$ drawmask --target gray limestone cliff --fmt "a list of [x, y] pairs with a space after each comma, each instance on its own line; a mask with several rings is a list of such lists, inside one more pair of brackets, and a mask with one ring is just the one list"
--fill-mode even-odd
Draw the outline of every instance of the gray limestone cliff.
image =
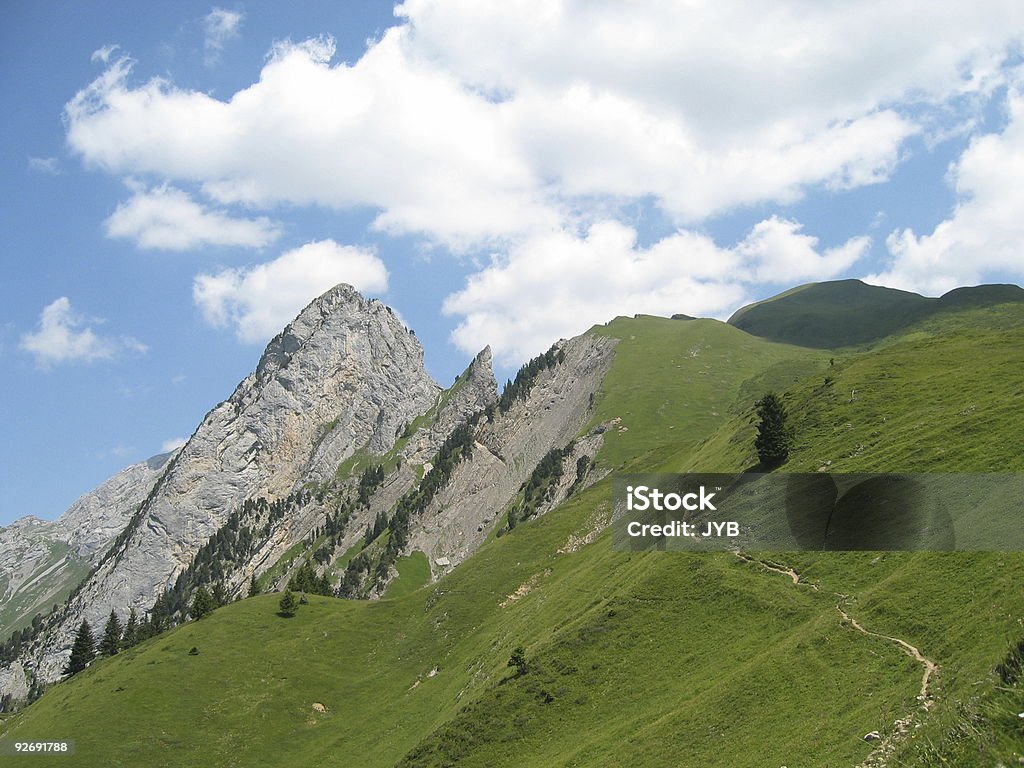
[[[254, 372], [206, 416], [187, 443], [157, 473], [136, 485], [133, 501], [105, 531], [105, 541], [82, 533], [98, 527], [88, 515], [70, 527], [66, 546], [91, 551], [88, 574], [61, 609], [46, 619], [40, 632], [0, 673], [0, 692], [23, 698], [31, 681], [51, 682], [60, 678], [75, 632], [83, 619], [100, 628], [112, 609], [124, 618], [132, 608], [142, 617], [159, 600], [170, 600], [171, 621], [184, 620], [191, 595], [209, 558], [218, 557], [218, 583], [228, 598], [247, 595], [253, 578], [261, 589], [279, 588], [307, 564], [345, 594], [378, 598], [395, 574], [394, 557], [417, 549], [428, 555], [434, 579], [472, 554], [519, 496], [524, 482], [551, 450], [561, 451], [562, 476], [531, 514], [543, 514], [603, 473], [591, 465], [603, 442], [602, 429], [584, 430], [592, 416], [593, 400], [613, 360], [615, 340], [592, 334], [561, 341], [535, 362], [524, 382], [499, 397], [489, 348], [483, 349], [448, 389], [442, 390], [425, 371], [421, 345], [389, 308], [342, 284], [315, 300], [267, 346]], [[368, 531], [396, 525], [403, 500], [415, 499], [443, 449], [450, 451], [458, 443], [459, 459], [445, 466], [443, 477], [403, 530], [401, 551], [385, 553], [384, 536], [368, 541]], [[214, 552], [220, 538], [244, 530], [244, 543], [229, 556]], [[363, 550], [363, 575], [350, 573], [358, 550]], [[578, 477], [577, 463], [585, 456], [586, 473]]]
[[83, 618], [100, 627], [112, 609], [122, 613], [134, 607], [141, 615], [190, 563], [197, 550], [223, 525], [229, 514], [247, 498], [262, 497], [271, 500], [283, 498], [308, 482], [328, 477], [341, 462], [358, 451], [381, 454], [392, 448], [405, 426], [435, 405], [441, 390], [424, 369], [422, 346], [386, 305], [365, 299], [348, 285], [339, 285], [312, 302], [267, 347], [254, 373], [244, 379], [229, 398], [210, 411], [174, 459], [120, 536], [23, 661], [43, 682], [59, 679], [75, 632]]
[[[482, 420], [475, 432], [472, 455], [456, 467], [450, 480], [412, 527], [409, 549], [419, 549], [427, 553], [435, 577], [464, 560], [482, 544], [496, 520], [516, 497], [522, 484], [549, 451], [564, 448], [580, 434], [591, 415], [592, 400], [612, 363], [615, 340], [606, 337], [585, 334], [554, 345], [560, 363], [539, 372], [525, 399], [515, 399], [506, 412], [494, 411], [491, 420]], [[599, 430], [583, 436], [571, 454], [574, 472], [576, 459], [588, 450], [590, 459], [595, 456], [602, 442]]]
[[30, 516], [19, 519], [0, 532], [0, 639], [6, 639], [12, 631], [26, 625], [37, 612], [47, 612], [55, 603], [62, 602], [113, 540], [125, 527], [138, 507], [146, 497], [174, 452], [159, 455], [125, 468], [90, 492], [80, 497], [56, 520], [49, 521]]

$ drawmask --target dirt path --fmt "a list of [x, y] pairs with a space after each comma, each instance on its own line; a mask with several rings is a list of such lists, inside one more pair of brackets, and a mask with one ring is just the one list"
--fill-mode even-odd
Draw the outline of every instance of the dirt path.
[[[924, 670], [919, 694], [917, 698], [924, 710], [930, 709], [934, 701], [930, 688], [931, 679], [939, 668], [937, 664], [923, 655], [917, 647], [900, 638], [886, 635], [866, 629], [842, 607], [842, 603], [835, 605], [845, 624], [861, 634], [886, 640], [898, 646], [901, 651], [922, 665]], [[893, 754], [897, 746], [910, 730], [916, 715], [916, 711], [895, 721], [891, 732], [881, 739], [877, 746], [857, 768], [885, 768], [889, 757]], [[745, 562], [756, 565], [763, 569], [789, 577], [794, 585], [808, 587], [815, 591], [820, 591], [817, 584], [803, 579], [798, 572], [791, 567], [768, 560], [752, 557], [738, 550], [733, 550], [733, 554]], [[832, 593], [842, 600], [849, 600], [848, 596], [837, 593]]]
[[789, 576], [794, 585], [801, 585], [810, 587], [813, 591], [818, 591], [818, 586], [812, 582], [804, 581], [796, 571], [789, 567], [763, 559], [755, 559], [738, 550], [733, 550], [734, 554], [742, 560], [749, 563], [759, 565], [763, 569]]
[[865, 629], [843, 609], [841, 605], [837, 605], [836, 608], [843, 618], [856, 630], [864, 634], [884, 639], [896, 644], [907, 654], [923, 665], [924, 669], [920, 691], [918, 698], [924, 708], [929, 709], [933, 702], [929, 689], [930, 679], [938, 669], [938, 665], [923, 655], [918, 648], [899, 638], [885, 635]]

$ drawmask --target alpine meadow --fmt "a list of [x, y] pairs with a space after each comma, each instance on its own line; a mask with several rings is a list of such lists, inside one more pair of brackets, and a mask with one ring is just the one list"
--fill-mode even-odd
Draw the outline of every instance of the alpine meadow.
[[1, 191], [0, 305], [0, 768], [1024, 768], [1024, 1], [888, 0], [884, 2], [333, 0], [149, 0], [0, 2]]
[[[64, 765], [862, 765], [933, 766], [1014, 763], [1021, 755], [1024, 556], [1017, 552], [620, 553], [611, 550], [608, 527], [611, 515], [610, 473], [640, 468], [667, 471], [743, 471], [757, 466], [757, 404], [766, 392], [777, 393], [792, 435], [789, 457], [775, 472], [1020, 472], [1024, 291], [1010, 286], [984, 286], [948, 294], [921, 311], [922, 298], [852, 281], [805, 286], [739, 312], [731, 321], [623, 316], [560, 344], [525, 367], [499, 398], [483, 353], [449, 390], [430, 395], [421, 414], [390, 428], [378, 451], [364, 446], [291, 490], [289, 506], [240, 502], [200, 551], [180, 601], [181, 579], [160, 598], [170, 607], [148, 637], [51, 686], [27, 708], [5, 719], [3, 737], [26, 742], [46, 737], [74, 740]], [[333, 347], [351, 354], [368, 316], [390, 330], [395, 322], [387, 310], [342, 287], [317, 300], [274, 341], [256, 369], [301, 393], [298, 375], [321, 375], [303, 356], [324, 350], [317, 333], [352, 339]], [[59, 623], [94, 615], [84, 596], [106, 566], [95, 567], [75, 597], [16, 650], [23, 667], [41, 669]], [[135, 518], [154, 508], [191, 448], [174, 458]], [[220, 593], [220, 607], [190, 620], [196, 588]], [[273, 385], [268, 380], [236, 418], [252, 418]], [[114, 562], [141, 534], [119, 535], [106, 559]], [[301, 587], [291, 616], [278, 594], [249, 594]], [[309, 436], [316, 457], [341, 421]], [[822, 328], [823, 338], [793, 338], [792, 327]], [[121, 579], [137, 577], [121, 556]]]

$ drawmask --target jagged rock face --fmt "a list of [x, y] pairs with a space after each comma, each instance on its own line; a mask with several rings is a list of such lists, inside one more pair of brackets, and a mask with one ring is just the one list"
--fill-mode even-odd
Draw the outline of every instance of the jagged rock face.
[[4, 639], [15, 629], [37, 613], [49, 610], [55, 602], [61, 602], [119, 533], [124, 529], [132, 515], [147, 496], [173, 452], [157, 456], [124, 469], [78, 499], [56, 520], [46, 521], [33, 517], [19, 519], [0, 532], [0, 635]]
[[[498, 401], [497, 383], [493, 374], [491, 349], [486, 346], [474, 359], [448, 390], [441, 393], [432, 407], [403, 430], [407, 437], [397, 451], [397, 467], [387, 475], [379, 488], [372, 494], [366, 507], [356, 509], [339, 542], [336, 555], [342, 553], [362, 538], [367, 527], [372, 525], [379, 514], [391, 514], [402, 496], [415, 487], [444, 442], [456, 428], [489, 406], [494, 406]], [[274, 557], [265, 557], [249, 571], [257, 575], [274, 563]], [[275, 545], [274, 552], [279, 557], [292, 543], [282, 540]], [[285, 584], [289, 574], [285, 573], [277, 583], [277, 587]], [[315, 522], [322, 518], [322, 513], [309, 520]], [[367, 465], [374, 463], [375, 458], [367, 458]]]
[[[573, 441], [589, 419], [592, 400], [612, 362], [615, 340], [588, 334], [556, 345], [558, 363], [540, 371], [526, 395], [501, 412], [488, 347], [483, 350], [450, 389], [443, 391], [425, 374], [420, 344], [384, 304], [365, 300], [349, 286], [339, 286], [313, 302], [268, 346], [254, 373], [240, 383], [230, 398], [213, 409], [151, 487], [138, 512], [58, 616], [28, 651], [0, 674], [0, 691], [23, 695], [28, 670], [45, 682], [61, 675], [75, 633], [83, 618], [99, 628], [112, 608], [122, 614], [134, 607], [141, 615], [191, 562], [197, 552], [246, 499], [301, 498], [284, 519], [278, 519], [247, 560], [223, 578], [228, 594], [241, 594], [251, 577], [265, 572], [299, 541], [311, 541], [312, 532], [332, 511], [312, 493], [288, 496], [312, 481], [323, 488], [355, 483], [361, 469], [390, 458], [391, 471], [365, 507], [358, 508], [338, 541], [335, 556], [355, 543], [379, 513], [391, 514], [401, 496], [414, 487], [443, 443], [458, 426], [485, 409], [493, 416], [477, 422], [473, 455], [459, 464], [422, 516], [414, 521], [408, 548], [424, 550], [432, 562], [460, 563], [482, 544], [489, 524], [514, 499], [520, 487], [547, 452]], [[598, 452], [602, 437], [596, 432], [580, 439], [565, 465]], [[560, 502], [571, 484], [567, 476], [556, 492]], [[347, 475], [335, 476], [340, 464], [352, 456]], [[287, 580], [287, 568], [276, 580]]]
[[310, 304], [280, 335], [270, 342], [254, 373], [241, 382], [229, 399], [212, 410], [166, 470], [120, 544], [112, 550], [69, 603], [66, 614], [35, 651], [34, 666], [43, 681], [58, 678], [78, 626], [83, 618], [100, 627], [110, 611], [146, 610], [244, 499], [251, 497], [281, 498], [306, 482], [330, 475], [341, 461], [361, 448], [372, 454], [384, 453], [394, 444], [403, 427], [435, 405], [440, 389], [423, 368], [423, 351], [415, 337], [380, 301], [367, 301], [348, 285], [339, 285]]
[[[586, 334], [557, 344], [556, 349], [564, 354], [564, 361], [539, 373], [526, 399], [515, 401], [506, 413], [495, 413], [493, 422], [482, 421], [476, 433], [476, 443], [471, 457], [457, 466], [448, 484], [437, 495], [424, 515], [414, 525], [408, 549], [420, 549], [428, 555], [435, 577], [446, 569], [463, 561], [483, 543], [495, 518], [502, 513], [541, 459], [553, 448], [563, 448], [579, 434], [590, 417], [592, 400], [613, 360], [615, 339]], [[587, 449], [591, 459], [600, 448], [601, 437], [589, 435], [571, 456], [573, 463]], [[437, 559], [450, 564], [439, 569]]]
[[471, 416], [496, 403], [498, 399], [497, 383], [493, 374], [491, 349], [488, 345], [477, 355], [464, 373], [458, 378], [437, 410], [436, 417], [416, 432], [400, 452], [404, 459], [416, 464], [429, 462], [443, 442], [457, 426], [463, 423]]

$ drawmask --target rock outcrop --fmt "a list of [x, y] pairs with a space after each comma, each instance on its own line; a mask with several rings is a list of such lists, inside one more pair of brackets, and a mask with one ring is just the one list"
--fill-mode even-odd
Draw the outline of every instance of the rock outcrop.
[[430, 461], [442, 443], [457, 426], [473, 415], [496, 403], [498, 398], [497, 383], [493, 375], [491, 350], [489, 346], [483, 349], [443, 396], [436, 408], [436, 414], [428, 414], [423, 427], [415, 431], [408, 443], [402, 448], [400, 455], [410, 462], [421, 465]]
[[26, 624], [38, 612], [47, 612], [55, 603], [62, 602], [118, 534], [122, 532], [140, 504], [144, 501], [174, 452], [159, 455], [121, 470], [92, 491], [80, 497], [57, 520], [49, 521], [30, 516], [19, 519], [0, 532], [0, 581], [3, 591], [0, 595], [0, 639], [6, 639], [13, 630]]
[[244, 499], [258, 497], [275, 500], [286, 496], [304, 484], [330, 476], [341, 462], [359, 450], [378, 455], [392, 448], [405, 426], [434, 406], [441, 390], [424, 369], [422, 347], [388, 307], [375, 300], [366, 300], [348, 285], [339, 285], [314, 301], [268, 345], [255, 371], [243, 380], [228, 399], [210, 411], [184, 447], [180, 450], [118, 539], [71, 598], [26, 663], [42, 681], [53, 681], [61, 675], [77, 627], [83, 618], [100, 627], [110, 611], [147, 610]]
[[[612, 362], [615, 339], [586, 334], [556, 344], [554, 349], [560, 362], [538, 373], [525, 398], [514, 400], [506, 412], [496, 411], [491, 420], [482, 420], [475, 433], [476, 442], [471, 456], [457, 467], [448, 483], [413, 527], [409, 549], [421, 549], [427, 554], [436, 576], [440, 573], [436, 564], [440, 560], [453, 567], [464, 560], [482, 544], [497, 516], [501, 515], [517, 495], [522, 484], [549, 451], [564, 448], [578, 435], [590, 418], [593, 398]], [[592, 459], [602, 440], [596, 435], [588, 439]]]
[[[205, 417], [185, 446], [157, 470], [136, 482], [109, 521], [87, 504], [65, 529], [67, 550], [88, 553], [89, 573], [58, 612], [48, 617], [37, 638], [0, 672], [0, 692], [23, 698], [30, 679], [46, 683], [59, 679], [81, 620], [100, 628], [112, 609], [124, 617], [133, 608], [142, 617], [158, 600], [171, 602], [172, 620], [185, 618], [191, 593], [216, 555], [217, 586], [229, 597], [248, 594], [250, 579], [259, 578], [265, 588], [278, 587], [307, 562], [350, 595], [380, 596], [397, 555], [419, 549], [428, 555], [436, 578], [480, 547], [492, 525], [518, 497], [524, 482], [553, 448], [559, 451], [563, 475], [532, 514], [543, 514], [602, 473], [588, 470], [577, 482], [577, 463], [586, 455], [588, 468], [603, 440], [599, 429], [580, 436], [592, 413], [594, 397], [612, 362], [615, 339], [589, 334], [561, 342], [530, 364], [528, 375], [500, 397], [486, 347], [446, 391], [426, 374], [420, 345], [389, 308], [341, 284], [314, 301], [268, 345], [254, 372]], [[367, 543], [367, 532], [397, 523], [401, 499], [420, 499], [399, 540], [406, 545], [384, 557], [384, 536]], [[365, 549], [361, 576], [347, 586], [335, 561], [351, 549]], [[458, 444], [459, 456], [445, 465], [443, 482], [430, 473], [442, 447]], [[49, 524], [28, 520], [0, 534], [13, 538]], [[230, 556], [212, 554], [228, 538], [233, 542]], [[419, 496], [424, 477], [433, 477], [430, 496]]]

